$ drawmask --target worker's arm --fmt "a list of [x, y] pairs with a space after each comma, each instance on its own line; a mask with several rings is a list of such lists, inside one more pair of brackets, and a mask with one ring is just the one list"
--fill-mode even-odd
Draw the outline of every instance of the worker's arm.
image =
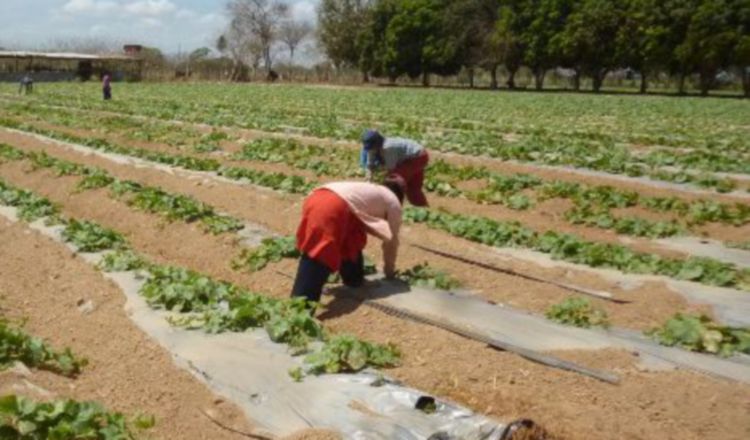
[[384, 264], [384, 271], [386, 278], [390, 279], [395, 278], [396, 272], [396, 262], [399, 245], [399, 236], [402, 219], [402, 211], [401, 206], [397, 204], [388, 208], [388, 222], [391, 230], [392, 236], [391, 240], [383, 242], [382, 248]]

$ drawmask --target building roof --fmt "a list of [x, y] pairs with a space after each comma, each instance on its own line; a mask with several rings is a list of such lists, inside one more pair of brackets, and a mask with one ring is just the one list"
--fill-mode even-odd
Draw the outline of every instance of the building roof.
[[99, 61], [116, 60], [127, 61], [129, 60], [134, 61], [137, 59], [131, 56], [118, 54], [110, 55], [100, 55], [76, 53], [37, 52], [21, 51], [0, 51], [0, 58], [22, 58], [24, 59], [33, 58], [55, 60], [84, 60]]

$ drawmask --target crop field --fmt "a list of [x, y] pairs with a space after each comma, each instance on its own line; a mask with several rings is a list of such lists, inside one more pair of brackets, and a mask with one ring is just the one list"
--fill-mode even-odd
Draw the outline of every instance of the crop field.
[[[108, 275], [132, 271], [143, 282], [137, 294], [153, 309], [169, 314], [171, 328], [216, 335], [265, 330], [269, 339], [303, 361], [278, 386], [285, 389], [314, 377], [373, 369], [412, 388], [504, 423], [524, 417], [536, 421], [550, 439], [749, 439], [750, 430], [750, 103], [740, 100], [542, 93], [221, 84], [116, 84], [114, 101], [101, 102], [96, 84], [41, 84], [31, 96], [17, 96], [15, 87], [0, 84], [0, 209], [14, 208], [13, 215], [0, 215], [0, 363], [0, 419], [41, 439], [58, 428], [94, 432], [104, 438], [237, 439], [265, 423], [235, 400], [216, 394], [130, 319], [130, 302]], [[431, 153], [425, 182], [430, 208], [406, 207], [398, 266], [403, 284], [438, 294], [457, 290], [485, 304], [598, 338], [626, 338], [668, 350], [669, 360], [617, 345], [586, 349], [548, 344], [543, 354], [618, 376], [616, 384], [542, 364], [432, 325], [389, 314], [333, 287], [313, 316], [300, 302], [288, 298], [299, 255], [293, 240], [304, 196], [322, 182], [365, 178], [358, 164], [360, 135], [367, 128], [421, 141]], [[327, 426], [313, 426], [288, 438], [322, 439], [339, 438]], [[371, 239], [365, 252], [371, 273], [380, 268], [381, 247]], [[718, 370], [670, 362], [684, 354]], [[41, 224], [59, 231], [58, 242], [38, 232]], [[440, 321], [453, 322], [453, 310], [441, 310]], [[254, 227], [263, 233], [262, 241], [247, 239]], [[85, 256], [104, 252], [97, 264]], [[526, 329], [516, 327], [514, 335], [523, 339]], [[555, 333], [540, 336], [554, 342]]]

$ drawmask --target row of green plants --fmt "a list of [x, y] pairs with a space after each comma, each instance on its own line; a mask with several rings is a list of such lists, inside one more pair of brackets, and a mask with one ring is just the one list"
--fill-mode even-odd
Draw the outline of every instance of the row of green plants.
[[128, 204], [144, 211], [161, 215], [171, 221], [180, 220], [188, 223], [197, 221], [203, 224], [205, 230], [215, 234], [240, 230], [244, 227], [241, 221], [229, 216], [217, 214], [214, 208], [189, 196], [169, 193], [159, 188], [147, 186], [133, 181], [115, 179], [104, 170], [60, 159], [50, 156], [44, 152], [25, 152], [8, 145], [0, 144], [0, 156], [10, 159], [19, 160], [28, 159], [35, 169], [44, 168], [53, 170], [57, 176], [83, 176], [77, 186], [77, 190], [88, 190], [109, 187], [113, 196], [125, 199]]
[[162, 164], [178, 167], [193, 171], [214, 172], [221, 176], [234, 180], [244, 181], [253, 184], [292, 193], [306, 193], [315, 186], [299, 176], [292, 176], [281, 173], [274, 173], [246, 168], [222, 166], [220, 162], [211, 158], [203, 158], [180, 154], [168, 154], [141, 148], [123, 146], [115, 144], [103, 139], [83, 137], [48, 129], [39, 128], [29, 124], [7, 119], [0, 118], [0, 126], [12, 128], [42, 135], [62, 141], [83, 145], [104, 152], [124, 155]]
[[[587, 194], [593, 192], [630, 193], [606, 186], [594, 187], [559, 181], [544, 182], [533, 176], [521, 174], [509, 176], [489, 171], [482, 167], [465, 166], [461, 167], [452, 166], [443, 161], [435, 161], [428, 170], [425, 186], [428, 191], [451, 197], [462, 195], [481, 203], [502, 204], [514, 209], [529, 209], [535, 202], [528, 194], [520, 192], [526, 189], [538, 188], [540, 193], [539, 199], [564, 196], [573, 200], [577, 206], [567, 213], [566, 218], [573, 223], [614, 230], [621, 234], [637, 236], [662, 238], [684, 233], [685, 229], [676, 221], [652, 221], [636, 217], [618, 217], [611, 214], [611, 206], [600, 204], [592, 206], [593, 201], [587, 199]], [[245, 146], [236, 158], [274, 162], [281, 162], [299, 169], [313, 170], [317, 175], [336, 176], [358, 175], [361, 171], [350, 165], [356, 161], [354, 152], [347, 149], [304, 145], [294, 140], [265, 138], [255, 141]], [[223, 167], [216, 160], [195, 158], [169, 159], [158, 153], [144, 155], [142, 149], [125, 149], [130, 151], [122, 151], [123, 146], [104, 150], [134, 155], [150, 160], [200, 170], [212, 170], [232, 179], [244, 179], [257, 184], [295, 192], [304, 192], [310, 188], [297, 176], [285, 176], [279, 173], [265, 173], [245, 168]], [[676, 211], [685, 219], [686, 226], [714, 221], [737, 225], [746, 224], [750, 219], [750, 207], [739, 203], [732, 205], [709, 201], [686, 202], [680, 199], [671, 198]], [[466, 193], [456, 187], [461, 180], [487, 178], [487, 185], [483, 189]], [[640, 204], [646, 208], [663, 212], [659, 204], [644, 198]], [[635, 195], [627, 205], [618, 207], [636, 206], [640, 201], [637, 193], [629, 192]], [[80, 143], [85, 143], [83, 139], [75, 139]], [[105, 141], [93, 143], [98, 145]]]
[[17, 326], [4, 318], [0, 317], [0, 369], [4, 369], [16, 362], [21, 362], [27, 367], [51, 371], [69, 377], [76, 377], [87, 363], [87, 359], [78, 357], [68, 348], [57, 350], [41, 338], [35, 337], [27, 333], [23, 328], [23, 324]]
[[541, 233], [526, 228], [517, 222], [506, 222], [489, 219], [420, 208], [405, 209], [404, 218], [409, 221], [423, 224], [461, 238], [496, 247], [515, 247], [531, 249], [549, 254], [554, 258], [594, 267], [612, 268], [628, 273], [663, 275], [675, 279], [688, 280], [710, 285], [733, 287], [750, 291], [750, 269], [740, 269], [733, 265], [706, 258], [673, 259], [634, 251], [622, 245], [587, 241], [573, 235], [549, 231]]
[[55, 108], [44, 106], [34, 105], [28, 102], [10, 103], [3, 109], [4, 113], [21, 118], [26, 121], [34, 121], [76, 129], [82, 129], [124, 137], [129, 140], [149, 142], [166, 144], [177, 149], [201, 153], [207, 153], [221, 150], [221, 142], [231, 138], [226, 132], [215, 129], [208, 133], [202, 134], [198, 131], [186, 125], [179, 125], [151, 119], [139, 119], [117, 115], [88, 113], [68, 108]]
[[[352, 113], [354, 107], [337, 105], [329, 113], [321, 115], [318, 103], [310, 102], [308, 107], [299, 105], [307, 91], [285, 98], [286, 105], [278, 106], [272, 93], [253, 91], [266, 99], [263, 106], [243, 105], [230, 101], [218, 104], [215, 97], [201, 95], [201, 107], [187, 105], [182, 98], [150, 99], [150, 104], [118, 103], [117, 110], [129, 114], [146, 114], [153, 117], [259, 129], [279, 132], [294, 126], [300, 127], [303, 133], [326, 138], [357, 139], [366, 126], [379, 126], [386, 131], [424, 141], [433, 148], [460, 152], [464, 154], [487, 154], [510, 159], [577, 166], [611, 172], [638, 175], [652, 174], [656, 178], [674, 181], [689, 181], [726, 190], [733, 185], [730, 181], [709, 176], [696, 176], [684, 171], [668, 172], [659, 169], [666, 165], [706, 171], [747, 172], [747, 167], [734, 159], [734, 152], [748, 147], [738, 138], [727, 142], [710, 137], [698, 130], [686, 136], [676, 130], [654, 131], [652, 127], [643, 127], [649, 134], [632, 132], [633, 123], [641, 123], [643, 111], [633, 112], [627, 127], [614, 137], [611, 128], [605, 131], [595, 126], [591, 131], [581, 127], [579, 118], [574, 126], [554, 124], [560, 116], [550, 112], [554, 107], [547, 103], [545, 107], [524, 107], [524, 111], [535, 109], [547, 114], [544, 125], [527, 123], [538, 118], [517, 119], [517, 125], [487, 120], [478, 124], [457, 115], [466, 110], [453, 106], [444, 108], [440, 115], [433, 114], [441, 107], [425, 109], [429, 117], [403, 114], [402, 107], [397, 106], [384, 113], [374, 109], [377, 105]], [[675, 149], [661, 148], [644, 155], [633, 154], [623, 143], [678, 146], [695, 143], [687, 152]], [[100, 108], [101, 104], [78, 101], [76, 105], [91, 109]], [[488, 111], [483, 114], [474, 114], [475, 120], [484, 120], [496, 111]], [[505, 121], [519, 110], [511, 107], [503, 112]], [[518, 139], [505, 139], [505, 133], [513, 133]], [[383, 98], [377, 96], [377, 102], [382, 106]], [[193, 94], [180, 90], [182, 96]], [[678, 131], [685, 131], [687, 127], [681, 125]], [[348, 112], [351, 116], [341, 117]]]
[[[682, 348], [691, 351], [713, 354], [724, 357], [728, 357], [737, 353], [750, 354], [750, 329], [721, 325], [704, 315], [684, 314], [678, 313], [663, 324], [645, 333], [662, 345]], [[603, 309], [593, 306], [589, 299], [578, 297], [571, 297], [548, 308], [545, 314], [548, 319], [563, 324], [583, 328], [600, 327], [609, 328], [609, 320], [607, 314]]]
[[[711, 201], [700, 200], [691, 202], [672, 197], [673, 212], [684, 219], [685, 227], [675, 220], [665, 221], [652, 221], [636, 217], [618, 217], [611, 214], [611, 209], [638, 206], [660, 212], [669, 212], [660, 208], [659, 199], [640, 197], [637, 192], [620, 190], [609, 186], [590, 186], [562, 181], [545, 181], [529, 174], [504, 175], [481, 167], [452, 165], [442, 160], [436, 160], [428, 168], [425, 180], [425, 190], [449, 197], [464, 196], [479, 203], [504, 205], [512, 209], [523, 210], [532, 207], [535, 202], [524, 190], [536, 190], [540, 201], [560, 197], [572, 200], [575, 206], [566, 213], [566, 219], [572, 223], [614, 230], [619, 233], [634, 236], [663, 238], [685, 233], [687, 226], [718, 222], [739, 226], [750, 222], [750, 206], [738, 203], [732, 205]], [[237, 157], [243, 159], [284, 163], [295, 168], [313, 170], [317, 175], [332, 176], [346, 176], [358, 174], [351, 164], [356, 162], [356, 153], [347, 149], [305, 145], [295, 140], [267, 138], [254, 141], [246, 145]], [[486, 179], [486, 187], [475, 191], [463, 191], [458, 188], [460, 181]]]
[[140, 415], [130, 419], [121, 413], [106, 410], [100, 403], [88, 401], [84, 402], [68, 399], [42, 402], [15, 395], [0, 396], [0, 439], [9, 440], [134, 440], [144, 435], [144, 431], [153, 427], [156, 422], [153, 416]]
[[[90, 99], [96, 91], [83, 87], [54, 87], [45, 91], [45, 97], [26, 97], [26, 101], [56, 104], [61, 109], [107, 110], [129, 115], [145, 115], [166, 120], [179, 120], [278, 131], [297, 126], [309, 133], [349, 139], [356, 139], [358, 132], [351, 133], [351, 126], [362, 127], [381, 126], [388, 131], [401, 133], [405, 136], [462, 144], [484, 135], [485, 142], [507, 133], [523, 136], [554, 134], [558, 137], [605, 143], [653, 145], [715, 151], [748, 151], [740, 124], [715, 124], [714, 114], [731, 115], [739, 112], [717, 109], [716, 102], [709, 106], [711, 111], [696, 103], [617, 101], [587, 97], [526, 96], [498, 97], [448, 93], [425, 93], [421, 91], [397, 90], [387, 96], [368, 90], [326, 92], [293, 86], [269, 90], [259, 86], [241, 89], [218, 85], [187, 88], [176, 85], [160, 85], [146, 88], [130, 88], [125, 98], [106, 104]], [[602, 114], [616, 114], [614, 123], [599, 124]], [[16, 98], [11, 92], [5, 97]], [[415, 101], [420, 104], [403, 105]], [[574, 115], [574, 124], [569, 120]]]

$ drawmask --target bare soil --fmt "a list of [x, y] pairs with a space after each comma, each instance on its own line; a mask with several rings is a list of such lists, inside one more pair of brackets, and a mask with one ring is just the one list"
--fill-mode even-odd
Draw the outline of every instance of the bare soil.
[[[38, 399], [65, 398], [100, 401], [108, 408], [133, 416], [142, 413], [156, 416], [157, 425], [147, 433], [154, 438], [182, 440], [242, 439], [247, 437], [220, 428], [202, 413], [207, 413], [225, 425], [244, 432], [252, 432], [256, 429], [239, 408], [212, 393], [188, 372], [175, 365], [170, 354], [144, 334], [129, 320], [124, 311], [125, 297], [115, 285], [103, 278], [99, 272], [79, 258], [75, 258], [67, 248], [19, 224], [0, 218], [0, 302], [3, 316], [14, 321], [24, 320], [26, 331], [47, 340], [57, 348], [70, 347], [77, 355], [87, 358], [89, 363], [76, 379], [67, 378], [45, 371], [8, 370], [0, 373], [0, 394], [15, 393]], [[89, 301], [93, 304], [93, 312], [82, 313], [78, 305]], [[291, 437], [297, 439], [322, 439], [335, 438], [301, 434]]]

